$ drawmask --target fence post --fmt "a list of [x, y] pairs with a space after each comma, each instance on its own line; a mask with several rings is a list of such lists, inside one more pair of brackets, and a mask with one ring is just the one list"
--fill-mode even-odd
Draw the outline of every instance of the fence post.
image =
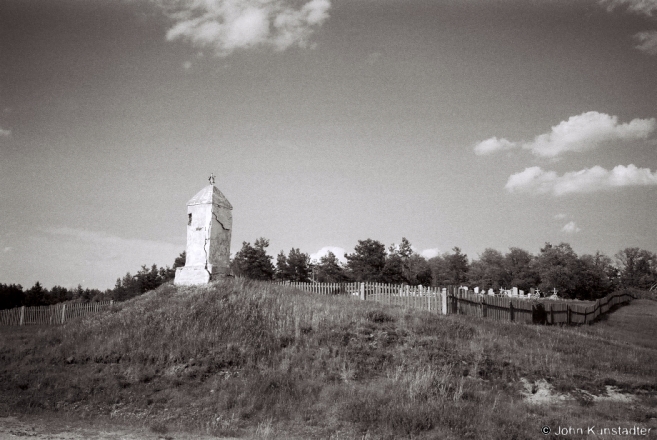
[[19, 324], [20, 326], [24, 325], [24, 320], [25, 306], [23, 306], [21, 307], [20, 318]]
[[567, 303], [567, 324], [570, 325], [571, 323], [571, 309], [569, 305]]
[[362, 300], [366, 300], [365, 284], [366, 283], [362, 282], [360, 284], [360, 299]]
[[550, 324], [553, 325], [554, 325], [554, 316], [553, 305], [554, 304], [550, 303], [550, 316], [551, 320]]
[[66, 304], [63, 304], [62, 307], [61, 324], [64, 324], [65, 320], [65, 314]]
[[509, 304], [509, 308], [510, 314], [509, 312], [510, 321], [514, 321], [514, 311], [513, 304], [510, 300]]
[[486, 299], [483, 295], [481, 298], [481, 305], [482, 317], [487, 317], [487, 308]]
[[447, 290], [448, 289], [444, 288], [441, 291], [441, 311], [443, 315], [447, 315], [448, 314], [447, 295]]

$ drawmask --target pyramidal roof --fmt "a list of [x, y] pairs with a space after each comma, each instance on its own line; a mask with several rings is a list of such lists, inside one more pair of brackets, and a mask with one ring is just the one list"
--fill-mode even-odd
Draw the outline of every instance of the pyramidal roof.
[[213, 204], [228, 208], [232, 210], [233, 208], [229, 201], [226, 198], [220, 191], [220, 190], [213, 185], [208, 185], [201, 190], [193, 197], [188, 201], [187, 206], [202, 204]]

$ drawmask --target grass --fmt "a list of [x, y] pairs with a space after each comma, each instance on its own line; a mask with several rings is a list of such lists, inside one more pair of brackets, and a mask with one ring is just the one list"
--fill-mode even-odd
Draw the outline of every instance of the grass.
[[[204, 287], [182, 288], [166, 285], [105, 312], [58, 327], [0, 327], [0, 409], [2, 413], [56, 414], [79, 418], [101, 418], [150, 427], [153, 432], [187, 431], [248, 438], [373, 438], [515, 439], [536, 438], [542, 425], [633, 424], [656, 425], [657, 411], [657, 344], [653, 338], [657, 312], [657, 301], [639, 299], [592, 326], [566, 328], [524, 325], [462, 316], [444, 316], [341, 297], [318, 296], [268, 284], [241, 280], [227, 280]], [[584, 398], [559, 405], [530, 405], [521, 399], [521, 377], [533, 382], [545, 378], [557, 391], [603, 393], [607, 384], [638, 397], [632, 404], [596, 402]]]

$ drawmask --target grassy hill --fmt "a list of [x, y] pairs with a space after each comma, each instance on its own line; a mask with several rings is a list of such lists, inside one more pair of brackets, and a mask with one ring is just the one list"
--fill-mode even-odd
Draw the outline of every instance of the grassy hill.
[[205, 287], [181, 288], [168, 285], [116, 306], [111, 311], [56, 327], [0, 327], [0, 415], [21, 414], [97, 418], [147, 426], [157, 432], [187, 431], [248, 438], [369, 438], [516, 439], [539, 438], [541, 427], [642, 426], [657, 434], [657, 345], [654, 331], [657, 320], [657, 301], [637, 300], [595, 325], [577, 328], [533, 326], [457, 316], [443, 316], [340, 297], [324, 297], [257, 282], [230, 279]]

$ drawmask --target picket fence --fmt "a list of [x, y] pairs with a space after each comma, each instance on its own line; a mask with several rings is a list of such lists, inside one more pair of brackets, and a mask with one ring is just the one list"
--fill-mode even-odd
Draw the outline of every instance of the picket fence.
[[432, 287], [401, 285], [378, 283], [363, 283], [359, 282], [345, 283], [318, 283], [296, 282], [275, 282], [273, 284], [284, 285], [307, 292], [325, 295], [346, 295], [356, 297], [363, 300], [380, 302], [386, 304], [430, 311], [440, 313], [444, 302], [441, 295], [441, 288]]
[[[454, 286], [444, 288], [374, 283], [323, 283], [273, 282], [303, 291], [323, 295], [345, 295], [362, 300], [428, 311], [440, 314], [459, 314], [506, 321], [529, 323], [578, 325], [591, 323], [600, 316], [609, 312], [612, 307], [630, 302], [634, 298], [629, 292], [616, 292], [598, 300], [593, 305], [583, 305], [565, 301], [554, 301], [549, 299], [533, 300], [485, 295], [465, 292]], [[113, 301], [84, 303], [63, 303], [49, 306], [31, 307], [22, 307], [0, 311], [0, 325], [48, 325], [63, 324], [69, 320], [105, 310], [112, 305]]]
[[62, 324], [71, 319], [86, 316], [93, 313], [97, 313], [110, 307], [114, 301], [102, 301], [100, 302], [78, 303], [62, 303], [49, 306], [25, 307], [21, 307], [10, 309], [0, 310], [0, 325], [47, 325]]
[[501, 297], [465, 292], [453, 285], [445, 288], [371, 283], [320, 283], [278, 282], [303, 291], [328, 295], [347, 294], [363, 300], [380, 302], [385, 304], [430, 311], [442, 314], [459, 314], [499, 320], [526, 323], [581, 325], [579, 324], [590, 324], [600, 316], [608, 312], [614, 306], [630, 302], [634, 297], [628, 292], [617, 292], [597, 300], [593, 305], [585, 305], [564, 301], [556, 301], [548, 299], [533, 300], [521, 298]]

